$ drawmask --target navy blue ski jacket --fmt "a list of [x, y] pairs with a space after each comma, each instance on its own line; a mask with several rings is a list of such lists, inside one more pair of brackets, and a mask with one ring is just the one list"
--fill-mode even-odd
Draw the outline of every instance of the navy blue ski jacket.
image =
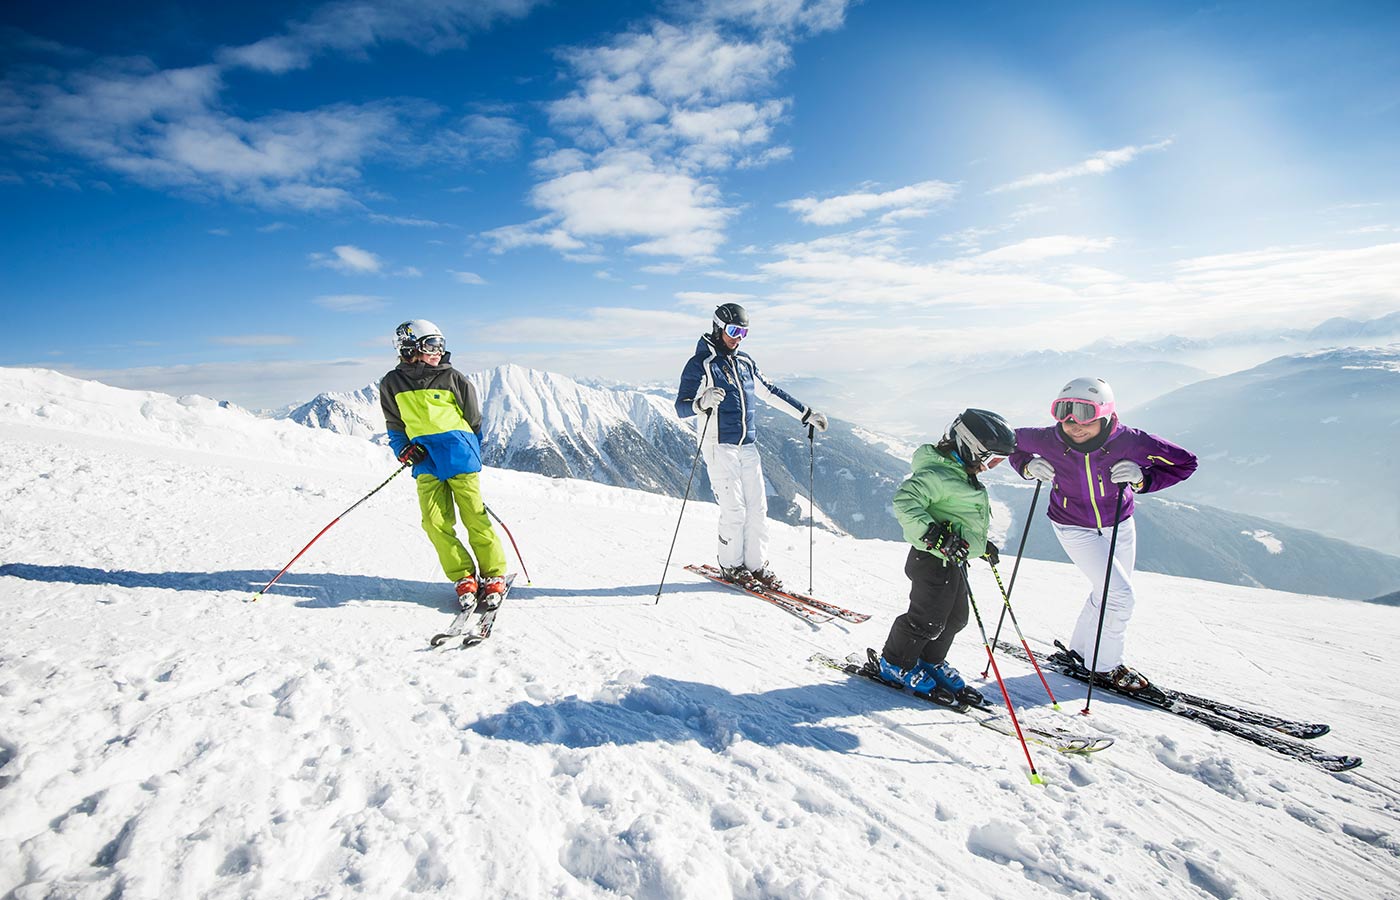
[[716, 421], [710, 425], [711, 438], [723, 444], [751, 444], [757, 439], [753, 411], [756, 398], [760, 397], [776, 407], [800, 419], [808, 412], [808, 408], [790, 395], [767, 380], [751, 357], [742, 350], [731, 351], [712, 342], [711, 336], [705, 334], [698, 343], [695, 354], [684, 367], [675, 403], [676, 412], [682, 419], [697, 416], [694, 401], [707, 387], [721, 387], [727, 393], [715, 413]]

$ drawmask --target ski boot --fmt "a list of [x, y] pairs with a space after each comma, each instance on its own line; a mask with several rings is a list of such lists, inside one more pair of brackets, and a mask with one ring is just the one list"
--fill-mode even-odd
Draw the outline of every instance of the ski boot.
[[484, 609], [489, 610], [497, 608], [502, 600], [507, 589], [506, 579], [502, 576], [491, 576], [482, 580], [480, 599]]
[[956, 699], [958, 703], [970, 706], [985, 706], [985, 699], [981, 693], [967, 684], [956, 668], [945, 660], [935, 665], [922, 660], [918, 666], [925, 671], [927, 678]]
[[728, 567], [720, 566], [721, 577], [726, 581], [746, 589], [750, 589], [757, 585], [752, 572], [743, 566]]
[[478, 582], [474, 574], [468, 574], [456, 582], [454, 588], [461, 608], [465, 610], [471, 608], [476, 602], [476, 593], [478, 589]]
[[927, 664], [919, 662], [907, 670], [897, 667], [881, 656], [875, 661], [880, 679], [892, 685], [901, 686], [915, 695], [924, 696], [941, 705], [950, 706], [957, 706], [959, 702], [956, 696], [939, 685], [928, 669]]
[[1096, 673], [1096, 677], [1111, 685], [1114, 689], [1130, 693], [1134, 693], [1145, 690], [1151, 687], [1149, 680], [1139, 672], [1125, 665], [1120, 664], [1111, 671]]
[[783, 590], [783, 584], [766, 564], [758, 569], [751, 570], [750, 574], [752, 580], [762, 587], [770, 590], [779, 591]]

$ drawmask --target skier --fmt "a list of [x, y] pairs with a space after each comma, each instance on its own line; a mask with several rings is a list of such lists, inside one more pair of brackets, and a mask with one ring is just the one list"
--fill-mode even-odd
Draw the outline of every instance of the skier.
[[955, 418], [938, 444], [924, 444], [913, 455], [911, 475], [897, 488], [891, 504], [907, 541], [912, 545], [903, 571], [911, 579], [910, 609], [895, 619], [879, 660], [880, 678], [920, 694], [931, 695], [945, 703], [959, 702], [981, 706], [984, 700], [945, 659], [955, 636], [967, 624], [969, 612], [966, 561], [970, 558], [985, 558], [995, 565], [999, 560], [998, 548], [987, 538], [990, 521], [990, 501], [977, 475], [993, 468], [1016, 449], [1015, 434], [1000, 414], [970, 407]]
[[[415, 319], [398, 325], [394, 340], [401, 362], [380, 381], [381, 401], [391, 446], [401, 464], [413, 464], [423, 528], [434, 546], [447, 579], [454, 580], [456, 593], [464, 609], [478, 600], [488, 609], [497, 605], [508, 587], [504, 576], [507, 564], [503, 547], [488, 518], [479, 485], [481, 410], [473, 384], [452, 367], [441, 330], [428, 320]], [[466, 527], [475, 562], [455, 532], [454, 502]]]
[[1123, 501], [1097, 656], [1098, 675], [1120, 691], [1138, 691], [1150, 686], [1147, 678], [1124, 663], [1125, 637], [1135, 600], [1131, 579], [1135, 565], [1136, 532], [1132, 516], [1134, 495], [1162, 490], [1189, 477], [1198, 466], [1195, 455], [1159, 437], [1121, 425], [1116, 414], [1113, 390], [1102, 378], [1075, 378], [1061, 389], [1050, 407], [1055, 426], [1016, 429], [1017, 451], [1011, 457], [1013, 467], [1025, 478], [1052, 483], [1047, 516], [1064, 551], [1090, 581], [1091, 589], [1068, 646], [1086, 669], [1095, 658], [1095, 644], [1117, 495], [1112, 485], [1123, 485]]
[[804, 405], [766, 379], [748, 353], [737, 349], [749, 331], [749, 317], [741, 305], [726, 302], [714, 310], [711, 332], [700, 338], [695, 353], [683, 369], [675, 406], [681, 418], [706, 415], [706, 424], [697, 430], [703, 435], [701, 450], [720, 511], [718, 534], [718, 560], [724, 577], [735, 584], [781, 589], [781, 583], [769, 568], [766, 556], [766, 492], [756, 440], [754, 401], [757, 396], [822, 433], [829, 427], [826, 416]]

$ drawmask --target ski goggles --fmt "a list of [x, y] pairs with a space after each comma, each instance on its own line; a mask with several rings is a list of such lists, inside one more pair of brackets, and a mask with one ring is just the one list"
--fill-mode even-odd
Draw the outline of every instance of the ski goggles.
[[446, 352], [446, 347], [445, 338], [438, 335], [423, 337], [418, 342], [418, 352], [421, 354], [441, 354]]
[[748, 327], [735, 324], [726, 324], [724, 327], [724, 333], [729, 337], [733, 339], [743, 339], [748, 334]]
[[1052, 404], [1051, 410], [1052, 416], [1057, 422], [1062, 423], [1071, 420], [1082, 425], [1086, 425], [1100, 418], [1110, 418], [1113, 410], [1109, 404], [1102, 404], [1091, 401], [1078, 399], [1057, 399]]

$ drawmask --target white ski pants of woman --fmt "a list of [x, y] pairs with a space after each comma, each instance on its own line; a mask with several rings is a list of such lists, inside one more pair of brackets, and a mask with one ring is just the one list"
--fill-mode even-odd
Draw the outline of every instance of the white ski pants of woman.
[[705, 443], [704, 456], [710, 481], [720, 510], [718, 533], [718, 561], [722, 567], [742, 566], [752, 570], [765, 566], [767, 538], [766, 511], [766, 488], [757, 447], [753, 444], [740, 445]]
[[[1055, 533], [1067, 555], [1089, 580], [1091, 589], [1077, 622], [1069, 646], [1083, 657], [1086, 665], [1093, 665], [1095, 639], [1112, 535], [1108, 528], [1101, 532], [1094, 528], [1064, 525], [1052, 522]], [[1128, 518], [1119, 524], [1102, 634], [1098, 650], [1097, 671], [1108, 672], [1123, 662], [1127, 626], [1134, 609], [1135, 597], [1131, 581], [1135, 566], [1136, 533], [1133, 518]]]

